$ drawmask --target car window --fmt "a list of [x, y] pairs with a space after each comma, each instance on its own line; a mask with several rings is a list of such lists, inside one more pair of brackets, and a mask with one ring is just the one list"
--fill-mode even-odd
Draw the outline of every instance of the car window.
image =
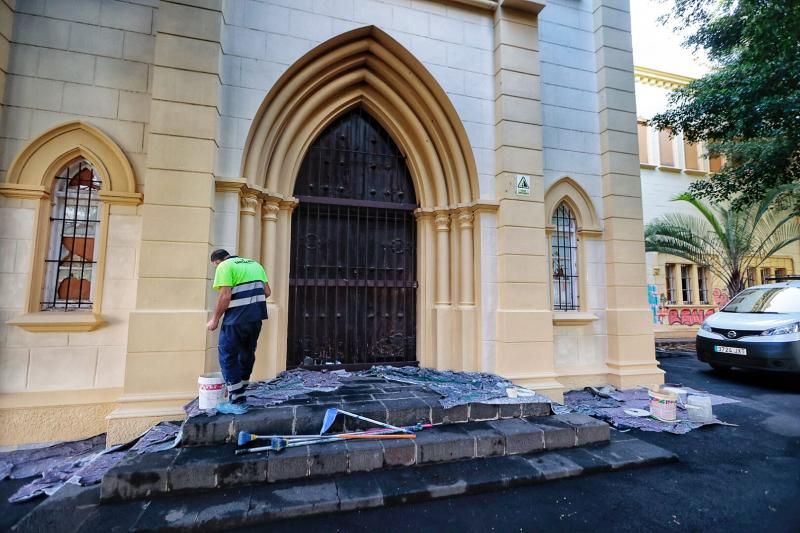
[[800, 287], [776, 287], [774, 288], [757, 288], [745, 290], [735, 296], [721, 311], [727, 312], [738, 313], [787, 313], [800, 312]]

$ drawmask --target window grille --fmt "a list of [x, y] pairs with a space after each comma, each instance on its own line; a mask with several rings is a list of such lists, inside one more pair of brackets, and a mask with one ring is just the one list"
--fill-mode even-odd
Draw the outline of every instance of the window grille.
[[682, 303], [692, 303], [691, 277], [690, 272], [690, 265], [681, 265], [681, 281]]
[[701, 304], [709, 304], [708, 291], [708, 267], [700, 266], [697, 268], [698, 282], [699, 298]]
[[45, 264], [45, 275], [41, 305], [42, 310], [56, 310], [63, 311], [88, 310], [92, 309], [96, 270], [95, 247], [99, 224], [99, 203], [98, 193], [101, 187], [101, 181], [91, 166], [83, 159], [71, 163], [55, 178], [52, 193], [52, 209], [50, 219], [50, 243]]
[[761, 271], [761, 283], [764, 284], [769, 283], [770, 279], [768, 279], [772, 277], [771, 269], [769, 268], [762, 268]]
[[555, 227], [551, 237], [553, 290], [554, 310], [579, 310], [577, 254], [577, 241], [576, 220], [570, 209], [565, 203], [561, 203], [555, 211], [552, 221]]
[[786, 281], [787, 275], [787, 269], [783, 268], [776, 268], [775, 271], [775, 281], [779, 282]]
[[751, 287], [756, 285], [756, 269], [753, 267], [748, 267], [746, 270], [746, 286]]
[[675, 264], [665, 264], [665, 272], [667, 299], [667, 304], [677, 304], [676, 298], [675, 279], [674, 277], [675, 271]]

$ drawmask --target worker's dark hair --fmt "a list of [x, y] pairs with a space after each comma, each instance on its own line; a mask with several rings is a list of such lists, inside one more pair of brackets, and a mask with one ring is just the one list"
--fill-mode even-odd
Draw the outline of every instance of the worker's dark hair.
[[230, 254], [224, 249], [218, 249], [213, 252], [212, 253], [210, 257], [211, 262], [224, 260], [230, 256]]

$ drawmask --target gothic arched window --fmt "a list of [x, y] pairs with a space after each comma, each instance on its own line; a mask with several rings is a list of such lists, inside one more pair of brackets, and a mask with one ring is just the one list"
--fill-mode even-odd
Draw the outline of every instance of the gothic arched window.
[[92, 310], [97, 269], [96, 240], [99, 234], [100, 216], [100, 201], [98, 196], [102, 183], [94, 168], [82, 157], [65, 166], [56, 176], [51, 191], [51, 211], [49, 221], [49, 236], [41, 298], [41, 311]]
[[551, 235], [552, 284], [553, 288], [553, 309], [557, 311], [579, 310], [578, 252], [576, 219], [570, 208], [565, 202], [560, 202], [553, 215], [552, 222], [554, 229]]

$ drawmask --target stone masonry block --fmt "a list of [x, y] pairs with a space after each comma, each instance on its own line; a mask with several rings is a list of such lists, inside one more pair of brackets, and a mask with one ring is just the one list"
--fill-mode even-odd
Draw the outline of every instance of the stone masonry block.
[[[343, 402], [340, 409], [365, 417], [384, 422], [388, 419], [385, 405], [378, 401], [361, 401], [359, 402]], [[339, 415], [342, 419], [344, 430], [349, 431], [360, 430], [374, 428], [374, 424], [350, 417]]]
[[522, 404], [522, 417], [541, 416], [547, 416], [552, 414], [552, 409], [550, 404], [546, 402], [528, 402]]
[[499, 409], [498, 416], [501, 419], [514, 418], [518, 418], [522, 416], [522, 404], [498, 404]]
[[380, 441], [383, 448], [383, 459], [384, 465], [388, 467], [397, 466], [411, 466], [416, 463], [417, 453], [417, 446], [414, 439], [400, 439], [394, 440], [388, 439]]
[[430, 408], [424, 400], [417, 398], [410, 398], [408, 399], [392, 399], [380, 400], [386, 406], [388, 417], [388, 423], [395, 426], [410, 426], [415, 424], [420, 421], [428, 421], [430, 418]]
[[179, 454], [179, 449], [166, 450], [168, 451], [139, 455], [134, 454], [128, 456], [105, 474], [102, 481], [100, 498], [104, 501], [145, 497], [153, 493], [160, 493], [168, 491], [168, 470]]
[[70, 32], [70, 24], [66, 21], [36, 16], [32, 16], [23, 14], [17, 14], [14, 18], [13, 42], [57, 49], [66, 49]]
[[202, 448], [182, 448], [174, 462], [168, 469], [169, 487], [171, 491], [183, 491], [207, 489], [213, 489], [217, 486], [216, 470], [220, 452], [217, 448], [204, 447]]
[[438, 428], [436, 432], [421, 432], [417, 434], [416, 442], [417, 448], [417, 464], [436, 462], [451, 461], [475, 457], [475, 438], [456, 425], [449, 425]]
[[222, 13], [192, 7], [175, 3], [165, 2], [160, 5], [157, 20], [157, 31], [165, 33], [209, 41], [220, 41], [222, 21]]
[[505, 452], [507, 455], [518, 454], [525, 454], [544, 449], [545, 440], [544, 439], [543, 431], [523, 419], [507, 419], [488, 423], [490, 427], [505, 436]]
[[310, 471], [310, 459], [308, 446], [301, 446], [303, 447], [288, 448], [278, 453], [271, 453], [268, 460], [267, 467], [267, 480], [271, 483], [278, 481], [290, 479], [298, 479], [308, 476]]
[[124, 35], [123, 31], [110, 28], [100, 27], [76, 23], [72, 23], [70, 29], [69, 46], [69, 50], [80, 52], [105, 56], [110, 57], [122, 57]]
[[56, 111], [60, 109], [60, 102], [62, 98], [64, 83], [55, 81], [17, 76], [9, 75], [6, 80], [5, 104], [20, 107], [43, 109]]
[[348, 473], [367, 471], [371, 471], [383, 467], [383, 448], [380, 441], [369, 441], [349, 440], [346, 441], [348, 457]]
[[65, 112], [88, 116], [111, 118], [115, 118], [117, 114], [118, 104], [119, 92], [115, 90], [106, 88], [67, 83], [64, 87], [64, 91], [62, 109]]
[[463, 405], [459, 405], [444, 409], [441, 423], [447, 424], [467, 422], [469, 419], [469, 406], [465, 404]]
[[57, 50], [48, 50], [47, 53], [41, 54], [37, 72], [40, 77], [56, 80], [83, 83], [90, 83], [94, 75], [95, 65], [95, 57], [87, 54]]
[[266, 453], [256, 453], [239, 456], [232, 456], [218, 463], [216, 467], [216, 482], [218, 487], [232, 487], [242, 485], [263, 483], [267, 481], [268, 458]]
[[[288, 406], [284, 407], [272, 407], [268, 410], [258, 409], [252, 410], [242, 415], [238, 415], [234, 418], [232, 426], [233, 430], [232, 437], [237, 439], [239, 431], [246, 431], [254, 434], [263, 435], [281, 435], [292, 434], [294, 422], [294, 408]], [[309, 433], [306, 431], [300, 432], [300, 434]]]
[[475, 439], [475, 457], [484, 457], [505, 455], [505, 436], [487, 423], [482, 423], [478, 422], [465, 425], [464, 429], [468, 435]]
[[222, 414], [211, 418], [206, 421], [200, 422], [196, 419], [183, 425], [182, 446], [203, 446], [216, 443], [220, 443], [228, 441], [231, 436], [231, 425], [234, 418], [232, 415], [226, 415]]
[[470, 409], [469, 414], [469, 419], [472, 423], [474, 421], [497, 420], [499, 413], [499, 406], [496, 404], [472, 403], [468, 405]]
[[136, 5], [126, 2], [111, 0], [106, 0], [101, 4], [100, 19], [100, 25], [108, 27], [146, 34], [150, 34], [152, 30], [153, 11], [150, 7]]
[[214, 74], [218, 74], [219, 68], [219, 63], [218, 59], [220, 51], [220, 43], [199, 40], [166, 34], [157, 34], [156, 41], [155, 65]]
[[335, 442], [309, 446], [310, 476], [325, 476], [346, 473], [348, 470], [348, 450], [345, 442]]
[[608, 424], [604, 422], [580, 413], [570, 413], [556, 416], [559, 420], [568, 424], [576, 429], [577, 435], [577, 445], [581, 446], [592, 443], [601, 442], [606, 442], [610, 440], [610, 428]]
[[555, 415], [553, 416], [531, 418], [532, 423], [544, 432], [544, 437], [545, 449], [550, 450], [562, 448], [569, 448], [577, 446], [577, 432], [574, 427], [557, 419]]
[[216, 106], [219, 92], [219, 78], [214, 74], [195, 72], [173, 68], [155, 67], [153, 75], [153, 85], [152, 89], [153, 97], [159, 99], [212, 106]]
[[[147, 90], [148, 78], [148, 64], [111, 58], [98, 57], [95, 75], [95, 83], [100, 86], [133, 91], [144, 92]], [[143, 117], [138, 120], [142, 121]]]

